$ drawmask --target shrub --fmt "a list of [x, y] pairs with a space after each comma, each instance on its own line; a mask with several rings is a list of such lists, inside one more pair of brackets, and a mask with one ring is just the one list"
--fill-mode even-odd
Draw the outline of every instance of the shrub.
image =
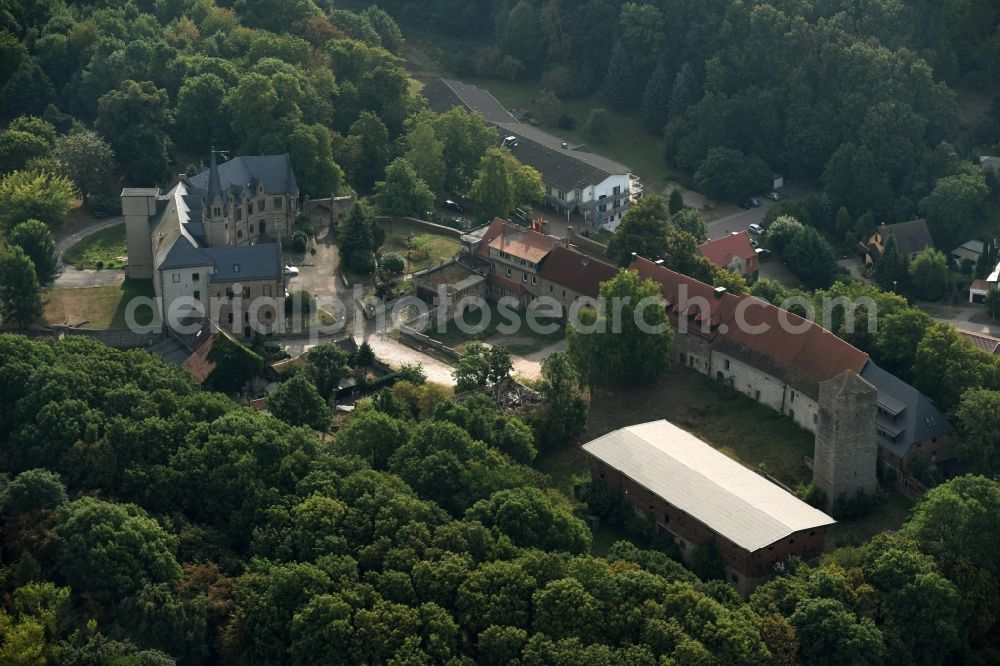
[[292, 241], [292, 250], [296, 252], [303, 253], [306, 251], [307, 241], [307, 237], [305, 233], [301, 231], [297, 231], [293, 236]]

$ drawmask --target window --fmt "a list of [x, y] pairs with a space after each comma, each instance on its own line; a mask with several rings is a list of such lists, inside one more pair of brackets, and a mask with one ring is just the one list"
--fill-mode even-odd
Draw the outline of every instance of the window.
[[793, 391], [792, 390], [790, 397], [790, 402], [793, 403], [794, 403], [795, 396], [795, 392]]
[[232, 312], [230, 312], [229, 314], [228, 312], [227, 319], [228, 323], [233, 323], [233, 321], [234, 317]]
[[242, 208], [237, 208], [235, 211], [235, 219], [238, 221], [242, 219]]
[[283, 199], [279, 197], [273, 197], [273, 207], [275, 210], [279, 210], [283, 209]]
[[235, 273], [239, 273], [240, 271], [240, 265], [238, 264], [234, 264], [233, 267], [233, 272]]
[[558, 190], [557, 195], [558, 199], [561, 200], [565, 200], [565, 196], [566, 196], [565, 192], [561, 190]]
[[270, 321], [272, 320], [272, 313], [270, 310], [266, 310], [268, 311], [265, 311], [264, 316], [265, 320]]
[[730, 360], [726, 359], [724, 362], [724, 366], [725, 370], [729, 370], [730, 368]]
[[265, 200], [263, 199], [258, 199], [257, 204], [257, 208], [258, 212], [263, 212], [265, 209]]
[[249, 298], [251, 294], [250, 293], [250, 287], [243, 287], [242, 292], [242, 296], [245, 298]]
[[507, 277], [511, 277], [512, 272], [510, 268], [507, 268], [506, 271], [506, 275]]
[[213, 207], [213, 216], [218, 218], [221, 214], [221, 209], [218, 207]]
[[522, 272], [522, 280], [523, 282], [527, 282], [528, 278], [528, 274], [526, 272]]
[[564, 288], [562, 291], [562, 296], [565, 297], [567, 296], [566, 291]]
[[176, 273], [172, 275], [172, 282], [175, 283], [179, 283], [180, 281], [180, 275]]
[[761, 395], [759, 390], [756, 390], [755, 393], [755, 399], [756, 401], [760, 401], [760, 395]]
[[249, 321], [249, 313], [244, 311], [243, 316], [244, 323], [248, 323]]
[[200, 274], [198, 273], [192, 273], [192, 277], [191, 278], [193, 282], [199, 282], [200, 280]]
[[252, 213], [252, 204], [247, 203], [247, 213], [248, 219]]
[[531, 282], [533, 285], [537, 283], [537, 280], [535, 276], [532, 276], [531, 281]]
[[615, 186], [613, 189], [613, 196], [619, 196], [621, 193], [621, 186]]
[[237, 231], [237, 238], [242, 240], [243, 234], [242, 230], [238, 230], [240, 231]]
[[201, 297], [200, 292], [199, 290], [195, 290], [193, 293], [193, 295], [194, 299], [199, 300], [200, 300]]

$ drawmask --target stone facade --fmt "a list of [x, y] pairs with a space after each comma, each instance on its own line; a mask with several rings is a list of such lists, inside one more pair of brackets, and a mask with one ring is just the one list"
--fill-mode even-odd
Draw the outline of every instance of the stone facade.
[[877, 488], [876, 463], [878, 454], [875, 421], [877, 389], [856, 374], [846, 371], [836, 377], [820, 384], [819, 397], [820, 408], [816, 436], [813, 472], [815, 486], [826, 494], [828, 508], [839, 498], [852, 498], [859, 492], [872, 495]]

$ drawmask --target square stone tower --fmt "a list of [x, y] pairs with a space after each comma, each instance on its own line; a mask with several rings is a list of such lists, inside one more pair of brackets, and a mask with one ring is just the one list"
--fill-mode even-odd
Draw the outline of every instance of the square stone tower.
[[153, 259], [151, 235], [149, 220], [156, 212], [156, 201], [160, 191], [156, 188], [125, 188], [121, 194], [122, 213], [125, 220], [128, 258], [127, 275], [131, 278], [150, 279], [153, 275]]
[[839, 375], [819, 384], [819, 417], [816, 430], [813, 475], [814, 485], [825, 492], [827, 499], [827, 511], [839, 497], [853, 498], [859, 490], [867, 494], [873, 494], [877, 488], [876, 470], [878, 445], [876, 439], [876, 388], [853, 371], [846, 370]]

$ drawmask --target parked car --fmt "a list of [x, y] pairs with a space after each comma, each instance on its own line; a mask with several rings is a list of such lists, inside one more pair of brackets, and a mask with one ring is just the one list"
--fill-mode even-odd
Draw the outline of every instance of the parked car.
[[763, 197], [776, 202], [781, 200], [782, 196], [778, 193], [773, 191], [763, 195]]
[[759, 242], [751, 237], [750, 241], [751, 245], [755, 249], [759, 247]]
[[748, 232], [755, 235], [763, 235], [764, 231], [761, 225], [755, 223], [748, 226]]
[[294, 266], [286, 265], [284, 268], [284, 275], [294, 277], [299, 275], [299, 268]]
[[751, 198], [750, 201], [751, 207], [756, 208], [760, 207], [761, 203], [759, 199], [755, 198]]
[[465, 209], [462, 205], [454, 201], [449, 199], [443, 203], [443, 208], [455, 211], [456, 212], [463, 213]]
[[758, 260], [763, 260], [770, 257], [771, 253], [769, 249], [757, 247], [755, 250]]

